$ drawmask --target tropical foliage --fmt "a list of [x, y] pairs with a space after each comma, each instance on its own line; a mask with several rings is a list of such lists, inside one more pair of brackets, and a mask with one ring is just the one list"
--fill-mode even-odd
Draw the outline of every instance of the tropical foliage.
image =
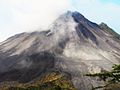
[[[86, 74], [86, 76], [94, 77], [98, 77], [102, 80], [106, 82], [106, 85], [104, 86], [95, 87], [94, 89], [102, 88], [106, 89], [107, 88], [111, 88], [109, 87], [113, 85], [114, 86], [120, 85], [120, 65], [113, 65], [112, 70], [110, 71], [105, 71], [100, 73], [90, 74]], [[111, 89], [108, 90], [116, 90], [118, 89], [113, 89], [116, 87], [113, 88], [112, 86]], [[120, 90], [120, 87], [120, 86], [116, 88], [119, 88], [118, 90], [119, 90]]]
[[2, 87], [1, 86], [2, 90], [76, 90], [73, 85], [68, 75], [67, 77], [65, 74], [55, 73], [57, 72], [51, 72], [53, 73], [49, 73], [47, 74], [39, 80], [35, 82], [31, 83], [26, 83], [28, 84], [24, 83], [12, 82], [4, 82], [3, 86]]

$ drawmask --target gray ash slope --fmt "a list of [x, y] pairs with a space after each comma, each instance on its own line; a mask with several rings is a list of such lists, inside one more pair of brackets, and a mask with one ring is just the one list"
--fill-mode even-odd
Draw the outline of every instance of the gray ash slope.
[[25, 33], [18, 34], [9, 38], [0, 44], [0, 82], [7, 81], [16, 81], [23, 82], [27, 83], [37, 79], [38, 78], [46, 72], [57, 71], [69, 73], [71, 77], [71, 79], [75, 87], [81, 90], [89, 90], [92, 86], [96, 86], [98, 85], [97, 80], [87, 77], [82, 76], [87, 73], [93, 73], [100, 72], [103, 70], [110, 70], [112, 65], [120, 63], [120, 40], [113, 37], [116, 37], [110, 33], [109, 34], [109, 30], [106, 31], [102, 26], [92, 22], [85, 18], [84, 16], [77, 12], [72, 12], [68, 11], [68, 12], [60, 16], [51, 26], [48, 31], [46, 31], [38, 32], [38, 31], [30, 33], [25, 32]]

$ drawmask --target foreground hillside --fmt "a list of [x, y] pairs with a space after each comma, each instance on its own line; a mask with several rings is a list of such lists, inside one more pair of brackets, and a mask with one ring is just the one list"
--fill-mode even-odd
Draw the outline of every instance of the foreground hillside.
[[64, 74], [60, 74], [60, 72], [52, 72], [50, 73], [49, 73], [43, 76], [41, 80], [40, 78], [40, 80], [29, 83], [24, 83], [26, 84], [15, 82], [3, 82], [3, 86], [2, 87], [1, 86], [2, 90], [78, 90], [76, 89], [75, 89], [71, 81], [70, 82], [70, 78], [69, 75], [66, 74], [62, 75]]

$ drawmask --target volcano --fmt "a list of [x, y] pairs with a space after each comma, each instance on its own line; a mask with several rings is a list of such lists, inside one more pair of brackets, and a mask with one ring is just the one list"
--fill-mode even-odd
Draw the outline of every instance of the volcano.
[[[109, 27], [104, 23], [102, 23], [99, 25], [90, 21], [83, 16], [83, 15], [78, 12], [73, 12], [69, 11], [59, 16], [51, 25], [48, 30], [39, 31], [31, 32], [25, 32], [11, 37], [4, 41], [0, 43], [0, 87], [3, 87], [5, 85], [10, 88], [13, 87], [17, 87], [23, 84], [23, 86], [27, 85], [29, 86], [32, 84], [36, 83], [36, 82], [41, 84], [47, 83], [48, 87], [52, 84], [49, 84], [52, 80], [55, 84], [55, 80], [61, 82], [63, 81], [59, 79], [63, 79], [64, 83], [67, 82], [72, 89], [66, 89], [69, 90], [90, 90], [93, 86], [98, 86], [103, 83], [98, 82], [98, 79], [93, 78], [84, 76], [85, 74], [90, 73], [96, 73], [104, 71], [104, 70], [107, 71], [111, 70], [113, 64], [119, 64], [120, 62], [120, 35], [115, 32]], [[39, 90], [49, 90], [47, 89], [36, 89]], [[28, 89], [22, 89], [25, 90], [30, 90]], [[44, 88], [44, 86], [41, 87]]]

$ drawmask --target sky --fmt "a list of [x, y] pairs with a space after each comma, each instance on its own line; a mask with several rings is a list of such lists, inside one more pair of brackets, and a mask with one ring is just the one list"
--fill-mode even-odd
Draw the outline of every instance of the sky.
[[39, 30], [39, 31], [47, 29], [57, 17], [68, 10], [75, 11], [77, 11], [84, 15], [84, 16], [90, 20], [99, 24], [99, 23], [104, 22], [109, 26], [115, 30], [116, 32], [120, 33], [120, 0], [0, 0], [0, 41], [2, 41], [11, 36], [18, 33], [29, 31]]

